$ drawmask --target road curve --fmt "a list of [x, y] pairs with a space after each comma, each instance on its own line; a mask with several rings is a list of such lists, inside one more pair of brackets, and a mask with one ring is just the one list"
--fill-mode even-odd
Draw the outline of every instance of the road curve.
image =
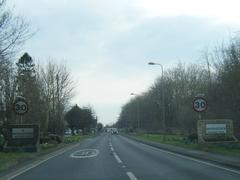
[[8, 179], [21, 180], [77, 180], [81, 179], [86, 180], [153, 180], [231, 180], [240, 180], [240, 171], [233, 170], [216, 165], [168, 152], [134, 141], [120, 135], [112, 135], [104, 133], [94, 138], [87, 139], [83, 141], [77, 146], [72, 149], [67, 151], [44, 162], [35, 167], [31, 168], [27, 171], [24, 171], [17, 176], [13, 176]]

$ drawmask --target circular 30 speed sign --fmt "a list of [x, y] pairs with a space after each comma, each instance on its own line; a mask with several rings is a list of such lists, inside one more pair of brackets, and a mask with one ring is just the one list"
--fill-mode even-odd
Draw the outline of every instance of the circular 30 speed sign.
[[19, 115], [23, 115], [28, 112], [28, 106], [27, 102], [23, 99], [18, 99], [20, 100], [15, 101], [13, 105], [14, 112]]
[[194, 99], [193, 104], [193, 109], [198, 112], [202, 112], [206, 110], [208, 106], [207, 102], [204, 98], [200, 97], [198, 97]]

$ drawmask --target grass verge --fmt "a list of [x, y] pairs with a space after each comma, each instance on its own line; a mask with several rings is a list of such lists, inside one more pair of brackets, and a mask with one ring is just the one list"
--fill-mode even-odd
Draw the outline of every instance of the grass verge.
[[91, 135], [86, 135], [82, 136], [80, 135], [76, 135], [74, 136], [66, 136], [64, 139], [63, 143], [60, 144], [52, 143], [41, 144], [38, 152], [31, 153], [19, 152], [0, 152], [0, 173], [9, 169], [10, 168], [15, 166], [23, 162], [25, 162], [29, 160], [31, 160], [42, 155], [44, 155], [52, 152], [62, 148], [78, 142], [82, 140], [93, 136]]
[[155, 142], [172, 145], [181, 147], [189, 149], [198, 150], [226, 155], [238, 157], [240, 157], [240, 143], [227, 143], [209, 144], [199, 144], [195, 142], [190, 142], [186, 141], [187, 137], [188, 136], [176, 135], [170, 135], [150, 134], [137, 134], [133, 133], [129, 135], [142, 139]]

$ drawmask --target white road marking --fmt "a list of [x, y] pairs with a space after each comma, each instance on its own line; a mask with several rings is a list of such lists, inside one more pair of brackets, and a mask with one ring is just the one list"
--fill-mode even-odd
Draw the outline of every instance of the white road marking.
[[83, 151], [81, 155], [86, 156], [89, 154], [87, 153], [89, 152], [85, 151], [84, 152]]
[[114, 151], [114, 149], [115, 148], [111, 147], [111, 151]]
[[146, 147], [162, 152], [166, 153], [179, 157], [190, 160], [195, 161], [195, 162], [207, 165], [213, 167], [227, 171], [238, 174], [240, 174], [240, 171], [235, 170], [231, 169], [218, 165], [207, 162], [200, 160], [190, 157], [172, 152], [161, 149], [148, 145], [142, 143], [138, 143]]
[[97, 149], [81, 149], [83, 150], [79, 150], [74, 152], [69, 156], [72, 158], [89, 158], [97, 156], [99, 154], [99, 150]]
[[113, 152], [113, 154], [118, 163], [122, 163], [122, 161], [121, 160], [115, 152]]
[[[2, 178], [8, 180], [9, 180], [13, 179], [18, 176], [28, 171], [33, 168], [34, 168], [47, 161], [66, 152], [66, 151], [70, 150], [79, 145], [80, 144], [77, 144], [71, 147], [56, 153], [56, 154], [53, 155], [43, 160], [41, 160], [33, 164], [29, 165], [26, 166], [22, 168], [12, 175], [7, 175], [4, 177]], [[9, 176], [11, 177], [8, 177]]]
[[138, 180], [132, 172], [128, 172], [126, 173], [130, 180]]

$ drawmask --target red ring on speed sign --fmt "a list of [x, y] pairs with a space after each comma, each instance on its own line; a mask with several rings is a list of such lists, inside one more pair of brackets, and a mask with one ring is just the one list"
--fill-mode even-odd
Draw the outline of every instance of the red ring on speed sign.
[[208, 107], [208, 105], [207, 100], [201, 97], [196, 97], [198, 98], [195, 98], [192, 104], [193, 108], [196, 112], [201, 112], [205, 111]]
[[20, 100], [18, 100], [13, 103], [13, 108], [14, 112], [18, 115], [23, 115], [27, 113], [29, 109], [28, 110], [28, 105], [27, 101], [26, 101], [22, 99]]

